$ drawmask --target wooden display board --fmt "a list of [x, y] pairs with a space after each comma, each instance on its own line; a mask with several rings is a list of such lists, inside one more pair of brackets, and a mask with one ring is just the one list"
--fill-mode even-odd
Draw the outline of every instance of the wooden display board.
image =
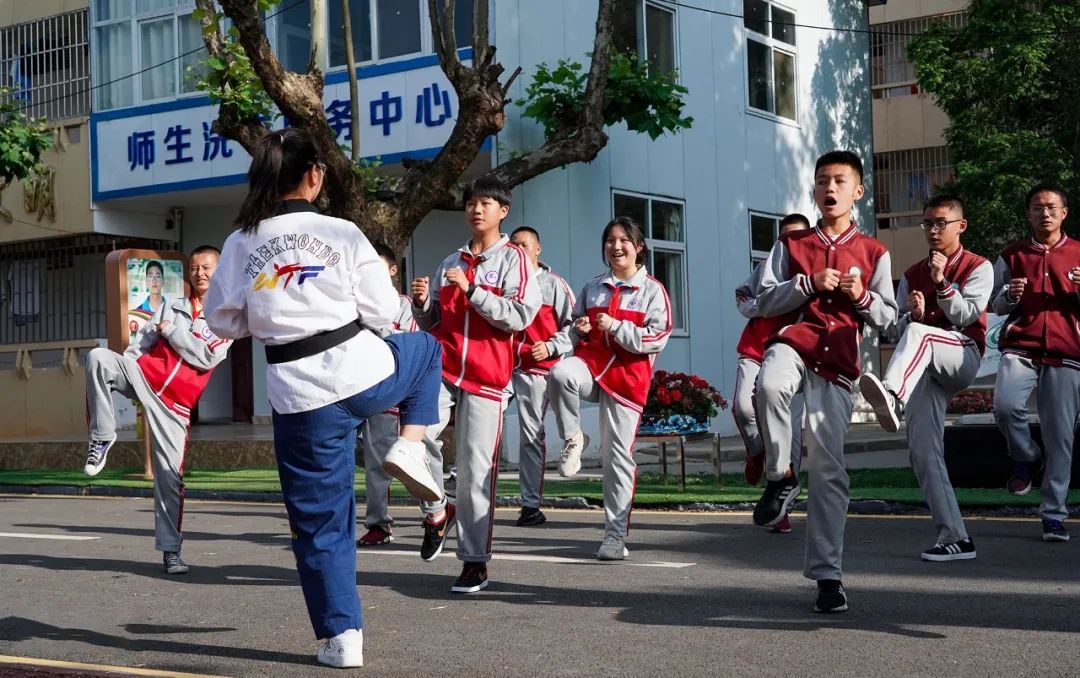
[[137, 249], [111, 251], [106, 258], [106, 283], [107, 337], [109, 349], [121, 354], [137, 332], [163, 304], [190, 294], [186, 273], [187, 259], [181, 252]]

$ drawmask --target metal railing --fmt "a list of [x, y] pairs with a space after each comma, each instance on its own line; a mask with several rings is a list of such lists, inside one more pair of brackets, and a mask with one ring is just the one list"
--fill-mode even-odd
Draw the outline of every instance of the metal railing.
[[0, 28], [0, 83], [15, 90], [10, 97], [19, 102], [25, 115], [35, 118], [43, 117], [53, 121], [89, 115], [90, 109], [90, 49], [88, 27], [88, 9], [82, 9], [36, 20]]
[[888, 227], [899, 228], [917, 225], [925, 203], [940, 185], [950, 182], [954, 177], [954, 166], [948, 147], [941, 146], [888, 152], [874, 153], [874, 166], [875, 207], [879, 226], [884, 226], [882, 219], [889, 219]]
[[915, 71], [915, 65], [908, 60], [907, 51], [910, 43], [933, 23], [944, 22], [955, 28], [961, 28], [967, 24], [968, 12], [957, 12], [952, 13], [875, 25], [871, 27], [871, 85], [874, 98], [886, 98], [920, 93]]

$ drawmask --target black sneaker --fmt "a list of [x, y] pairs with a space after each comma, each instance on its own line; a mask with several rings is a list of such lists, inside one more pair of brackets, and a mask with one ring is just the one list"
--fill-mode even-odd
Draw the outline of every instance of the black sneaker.
[[975, 547], [972, 540], [969, 538], [960, 541], [944, 544], [939, 542], [935, 544], [920, 555], [923, 560], [935, 562], [945, 562], [955, 560], [975, 559], [976, 555]]
[[91, 440], [88, 445], [88, 449], [87, 456], [83, 471], [85, 475], [93, 477], [97, 475], [104, 468], [109, 450], [115, 443], [118, 438], [114, 435], [110, 440]]
[[1049, 519], [1042, 519], [1043, 531], [1043, 536], [1042, 538], [1044, 542], [1068, 542], [1070, 539], [1070, 535], [1063, 525], [1061, 521]]
[[782, 521], [799, 495], [801, 488], [797, 476], [793, 476], [776, 481], [768, 481], [762, 496], [755, 507], [753, 514], [753, 520], [756, 525], [766, 527], [771, 527]]
[[451, 592], [462, 594], [475, 592], [486, 588], [488, 584], [487, 568], [485, 563], [466, 562], [460, 575], [452, 586]]
[[848, 606], [846, 592], [841, 581], [837, 580], [820, 580], [817, 582], [818, 588], [818, 594], [815, 606], [815, 612], [822, 613], [836, 613], [848, 611]]
[[435, 525], [428, 518], [423, 522], [424, 532], [424, 537], [420, 552], [421, 558], [425, 561], [430, 562], [436, 559], [441, 553], [450, 530], [456, 523], [456, 505], [448, 502], [446, 506], [444, 519]]
[[179, 552], [167, 551], [163, 553], [163, 562], [166, 573], [170, 575], [187, 574], [189, 571], [189, 567], [182, 559]]
[[523, 506], [520, 512], [519, 518], [517, 520], [516, 525], [520, 527], [529, 527], [543, 525], [546, 521], [546, 517], [542, 511], [538, 508]]

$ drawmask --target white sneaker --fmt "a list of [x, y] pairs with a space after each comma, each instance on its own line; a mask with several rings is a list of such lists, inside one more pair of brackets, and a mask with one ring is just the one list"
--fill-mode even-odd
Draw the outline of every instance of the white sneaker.
[[426, 448], [422, 442], [412, 442], [400, 437], [390, 449], [382, 466], [383, 470], [403, 483], [412, 496], [422, 501], [435, 502], [440, 501], [443, 496], [431, 473]]
[[581, 457], [582, 453], [588, 446], [590, 438], [580, 431], [568, 438], [565, 442], [559, 462], [559, 472], [562, 477], [570, 477], [575, 475], [580, 471], [581, 465]]
[[597, 554], [597, 559], [603, 561], [610, 561], [623, 560], [629, 557], [629, 552], [623, 540], [613, 537], [605, 537], [601, 545]]
[[890, 432], [895, 432], [899, 429], [903, 411], [902, 405], [891, 392], [889, 392], [875, 375], [868, 373], [861, 375], [858, 383], [861, 393], [874, 410], [879, 423], [884, 430]]
[[84, 467], [84, 474], [92, 477], [97, 475], [104, 468], [109, 450], [115, 443], [118, 438], [114, 435], [110, 440], [90, 440], [88, 447], [88, 451], [86, 461]]
[[317, 661], [322, 664], [339, 668], [363, 667], [363, 631], [356, 629], [350, 629], [334, 637], [325, 640], [317, 655]]

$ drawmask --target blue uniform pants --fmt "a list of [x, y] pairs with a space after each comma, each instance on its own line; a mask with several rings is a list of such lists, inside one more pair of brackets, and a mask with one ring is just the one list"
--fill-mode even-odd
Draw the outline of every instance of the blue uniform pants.
[[387, 341], [395, 357], [396, 369], [388, 378], [364, 391], [335, 403], [305, 412], [289, 414], [273, 413], [275, 448], [282, 491], [289, 517], [300, 582], [316, 638], [330, 638], [350, 629], [362, 629], [362, 616], [356, 578], [354, 465], [357, 430], [367, 418], [398, 405], [402, 424], [437, 424], [442, 355], [440, 344], [428, 333], [418, 332], [390, 336]]

